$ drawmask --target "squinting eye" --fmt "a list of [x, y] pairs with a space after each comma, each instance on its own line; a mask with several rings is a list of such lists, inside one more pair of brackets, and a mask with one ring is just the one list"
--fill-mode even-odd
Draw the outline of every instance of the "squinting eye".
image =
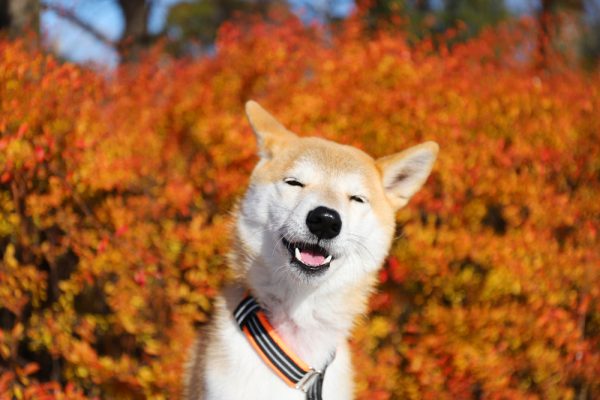
[[353, 201], [360, 203], [365, 203], [368, 201], [363, 196], [353, 195], [351, 197], [350, 195], [350, 200]]
[[305, 185], [296, 179], [294, 178], [286, 178], [285, 177], [284, 182], [291, 186], [293, 186], [304, 187]]

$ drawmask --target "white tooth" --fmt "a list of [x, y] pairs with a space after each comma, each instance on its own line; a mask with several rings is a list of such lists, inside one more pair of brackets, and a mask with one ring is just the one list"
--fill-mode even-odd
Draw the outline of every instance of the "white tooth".
[[295, 248], [295, 256], [298, 261], [302, 261], [301, 258], [301, 256], [299, 248]]
[[332, 260], [332, 256], [330, 254], [325, 260], [323, 263], [323, 264], [327, 264], [328, 263]]

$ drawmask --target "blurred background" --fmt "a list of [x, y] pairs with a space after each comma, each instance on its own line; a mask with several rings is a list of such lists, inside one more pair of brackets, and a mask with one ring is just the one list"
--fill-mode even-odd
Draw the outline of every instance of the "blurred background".
[[379, 275], [379, 286], [370, 300], [370, 316], [358, 320], [351, 339], [358, 400], [424, 399], [600, 399], [600, 0], [222, 0], [0, 0], [0, 399], [179, 399], [186, 355], [199, 327], [206, 325], [219, 290], [231, 277], [226, 266], [233, 209], [257, 160], [254, 139], [243, 112], [243, 103], [254, 98], [298, 134], [319, 136], [356, 146], [378, 158], [426, 140], [436, 140], [442, 149], [427, 184], [397, 216], [396, 240]]
[[[41, 32], [47, 49], [67, 60], [83, 63], [90, 62], [111, 68], [142, 48], [163, 40], [169, 43], [169, 51], [177, 55], [198, 56], [212, 50], [218, 27], [225, 21], [244, 14], [258, 14], [265, 16], [276, 9], [282, 12], [294, 13], [306, 23], [317, 22], [327, 25], [335, 25], [361, 7], [369, 8], [368, 17], [371, 22], [404, 18], [413, 36], [420, 38], [456, 27], [459, 22], [466, 24], [466, 35], [475, 35], [483, 28], [507, 19], [529, 16], [537, 19], [542, 30], [549, 32], [556, 30], [561, 35], [570, 37], [584, 61], [595, 64], [600, 53], [600, 2], [596, 0], [503, 0], [499, 1], [477, 0], [366, 0], [362, 1], [342, 0], [229, 0], [223, 1], [205, 0], [1, 0], [0, 5], [0, 27], [16, 32], [31, 29]], [[559, 13], [564, 16], [559, 21], [548, 17]], [[123, 52], [127, 49], [129, 56]]]

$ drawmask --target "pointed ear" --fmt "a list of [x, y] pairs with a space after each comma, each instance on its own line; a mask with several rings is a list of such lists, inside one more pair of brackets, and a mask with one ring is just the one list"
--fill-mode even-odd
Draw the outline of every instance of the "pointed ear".
[[287, 144], [297, 136], [288, 130], [278, 121], [255, 101], [248, 101], [245, 106], [246, 114], [257, 139], [259, 154], [260, 158], [270, 158], [276, 149]]
[[425, 143], [412, 147], [402, 152], [398, 153], [378, 159], [376, 163], [382, 174], [384, 190], [396, 209], [398, 209], [407, 204], [408, 200], [418, 191], [425, 182], [430, 173], [437, 156], [439, 146], [434, 142], [425, 142]]

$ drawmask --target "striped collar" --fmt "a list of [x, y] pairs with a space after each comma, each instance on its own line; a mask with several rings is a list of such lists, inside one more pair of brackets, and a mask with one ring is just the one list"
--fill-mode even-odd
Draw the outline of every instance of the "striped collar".
[[234, 318], [249, 342], [258, 354], [269, 367], [276, 374], [290, 387], [301, 390], [306, 393], [307, 400], [322, 400], [322, 387], [326, 368], [334, 360], [335, 352], [322, 370], [318, 370], [309, 366], [288, 347], [269, 322], [264, 311], [251, 295], [247, 295], [240, 303], [234, 311]]

